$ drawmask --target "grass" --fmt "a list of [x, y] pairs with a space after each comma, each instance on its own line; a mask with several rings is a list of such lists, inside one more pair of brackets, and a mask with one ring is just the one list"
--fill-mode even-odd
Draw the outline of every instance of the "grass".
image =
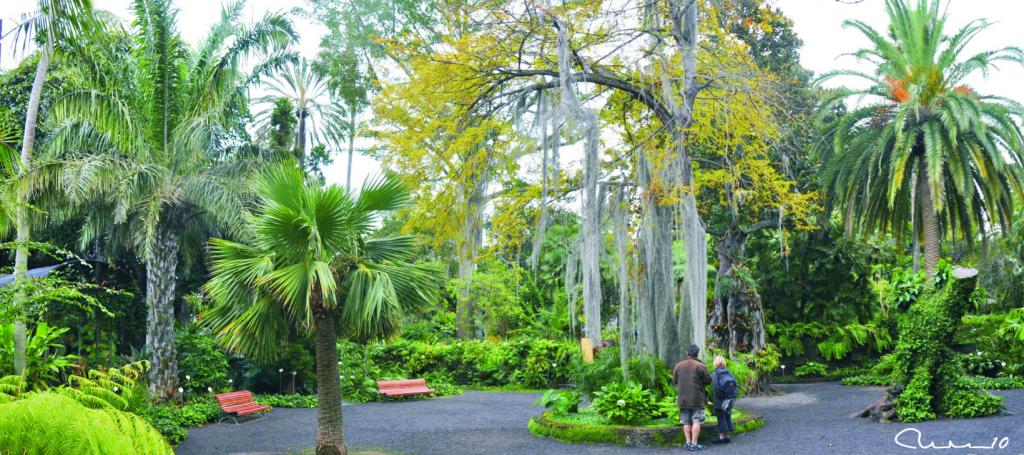
[[[621, 425], [614, 425], [607, 419], [597, 414], [589, 408], [584, 408], [579, 411], [581, 412], [564, 415], [549, 415], [550, 420], [554, 422], [572, 424], [616, 426], [628, 427]], [[677, 426], [678, 424], [674, 419], [664, 418], [659, 418], [644, 422], [641, 426], [647, 428], [665, 428]], [[717, 424], [717, 420], [714, 415], [710, 413], [706, 413], [705, 427], [712, 426]], [[746, 415], [743, 411], [737, 409], [733, 411], [733, 420], [737, 421]]]
[[[668, 419], [654, 419], [640, 426], [612, 425], [605, 419], [584, 408], [583, 412], [556, 416], [549, 412], [531, 419], [528, 424], [529, 429], [535, 436], [546, 437], [569, 443], [602, 443], [622, 445], [657, 446], [681, 445], [683, 440], [681, 428], [677, 423]], [[733, 414], [736, 430], [733, 435], [756, 430], [764, 424], [764, 419], [754, 415], [744, 413], [737, 410]], [[703, 425], [712, 429], [717, 422], [713, 416], [709, 416]], [[701, 432], [702, 441], [709, 439], [714, 432]]]

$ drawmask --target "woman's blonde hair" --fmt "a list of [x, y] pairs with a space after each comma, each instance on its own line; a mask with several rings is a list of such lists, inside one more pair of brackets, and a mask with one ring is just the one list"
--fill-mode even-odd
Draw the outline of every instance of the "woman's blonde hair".
[[720, 355], [716, 355], [713, 360], [713, 364], [715, 368], [722, 367], [726, 366], [726, 360], [724, 357]]

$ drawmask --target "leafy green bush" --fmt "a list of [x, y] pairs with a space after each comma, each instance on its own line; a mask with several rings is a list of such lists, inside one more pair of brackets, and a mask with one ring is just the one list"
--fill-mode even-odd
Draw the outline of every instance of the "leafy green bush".
[[863, 374], [861, 375], [856, 375], [843, 378], [841, 382], [845, 385], [854, 386], [883, 386], [889, 384], [889, 376], [882, 376], [871, 374]]
[[1001, 390], [1024, 389], [1024, 378], [1017, 376], [1002, 376], [994, 378], [982, 376], [968, 376], [964, 378], [966, 386], [977, 389], [994, 390]]
[[102, 409], [92, 409], [61, 393], [49, 391], [27, 394], [21, 399], [0, 405], [0, 446], [5, 452], [16, 453], [61, 454], [86, 453], [123, 454], [172, 454], [171, 449], [158, 432], [143, 419], [133, 414], [110, 408]]
[[965, 371], [973, 375], [995, 377], [1003, 370], [1003, 366], [1006, 362], [991, 353], [986, 352], [978, 351], [961, 356], [961, 360]]
[[[63, 374], [73, 366], [78, 356], [64, 354], [64, 346], [59, 342], [59, 338], [70, 329], [50, 326], [45, 322], [40, 322], [27, 336], [25, 378], [30, 386], [40, 390], [59, 383]], [[13, 324], [0, 324], [0, 358], [4, 363], [0, 373], [13, 373], [13, 369], [5, 368], [13, 363]]]
[[141, 416], [161, 434], [164, 439], [173, 446], [180, 444], [187, 436], [187, 430], [183, 424], [183, 420], [178, 411], [177, 407], [170, 405], [153, 405], [142, 412]]
[[[653, 392], [658, 399], [665, 396], [675, 396], [675, 389], [672, 383], [672, 371], [656, 356], [644, 353], [630, 358], [628, 362], [629, 379], [641, 385], [644, 389]], [[614, 351], [617, 355], [618, 350]]]
[[537, 405], [542, 405], [553, 413], [561, 415], [576, 412], [578, 411], [581, 400], [581, 396], [578, 392], [562, 390], [549, 389], [539, 398], [532, 404]]
[[577, 390], [586, 396], [591, 396], [605, 385], [613, 382], [622, 380], [622, 373], [620, 359], [619, 346], [615, 346], [599, 350], [592, 363], [575, 362], [571, 376]]
[[210, 387], [217, 392], [225, 391], [229, 387], [228, 376], [229, 365], [227, 356], [218, 346], [213, 338], [195, 329], [179, 331], [176, 335], [177, 357], [179, 384], [185, 389], [186, 393], [197, 391], [201, 394], [205, 394]]
[[301, 395], [297, 394], [291, 395], [277, 395], [270, 394], [266, 395], [255, 395], [254, 400], [258, 403], [273, 407], [290, 408], [316, 408], [318, 405], [318, 400], [316, 395]]
[[807, 362], [797, 367], [793, 371], [794, 375], [801, 377], [825, 377], [828, 373], [828, 369], [827, 365], [821, 363], [810, 361], [812, 362]]
[[[982, 357], [998, 362], [998, 370], [1015, 376], [1024, 375], [1024, 320], [1024, 309], [1018, 309], [1005, 313], [986, 314], [965, 316], [962, 322], [963, 330], [958, 331], [956, 338], [957, 343], [972, 346], [983, 353]], [[997, 365], [973, 365], [965, 362], [965, 368], [969, 371], [974, 367], [995, 367]], [[978, 374], [979, 368], [973, 368], [973, 373]], [[993, 376], [990, 368], [987, 376]], [[967, 359], [968, 363], [973, 359]]]
[[659, 407], [654, 395], [648, 390], [643, 389], [639, 384], [631, 382], [627, 383], [611, 382], [593, 394], [592, 409], [598, 414], [617, 424], [638, 424], [651, 419], [659, 413]]

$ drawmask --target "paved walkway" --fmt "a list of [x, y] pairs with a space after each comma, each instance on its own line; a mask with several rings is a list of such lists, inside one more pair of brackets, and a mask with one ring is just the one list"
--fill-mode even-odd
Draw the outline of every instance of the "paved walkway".
[[[737, 436], [729, 446], [709, 446], [703, 453], [738, 454], [944, 454], [1024, 455], [1024, 391], [996, 392], [1006, 397], [1008, 409], [1016, 414], [963, 421], [945, 420], [915, 424], [879, 424], [847, 417], [881, 397], [881, 389], [848, 387], [833, 383], [779, 386], [788, 394], [777, 397], [740, 400], [739, 406], [763, 414], [767, 424], [756, 432]], [[414, 401], [375, 403], [344, 407], [346, 441], [353, 447], [377, 447], [401, 453], [418, 454], [611, 454], [637, 453], [683, 453], [682, 449], [648, 449], [593, 445], [571, 445], [532, 436], [526, 428], [527, 419], [542, 410], [531, 405], [540, 394], [528, 393], [466, 391], [462, 396]], [[215, 424], [191, 430], [189, 436], [175, 452], [183, 454], [290, 453], [315, 445], [315, 409], [279, 409], [265, 417], [241, 424]], [[945, 448], [950, 440], [959, 445], [989, 446], [995, 438], [1008, 438], [1004, 450], [912, 450], [900, 447], [894, 441], [896, 434], [908, 428], [919, 429], [924, 446], [932, 442]], [[917, 444], [917, 433], [905, 432], [899, 441], [909, 445]]]

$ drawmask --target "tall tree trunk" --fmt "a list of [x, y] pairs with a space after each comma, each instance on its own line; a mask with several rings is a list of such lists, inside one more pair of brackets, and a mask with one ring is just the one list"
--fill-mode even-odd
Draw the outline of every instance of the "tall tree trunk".
[[146, 348], [150, 356], [149, 387], [154, 397], [161, 400], [173, 398], [177, 390], [177, 373], [175, 339], [174, 303], [176, 295], [176, 273], [179, 247], [177, 235], [163, 227], [159, 229], [146, 259], [147, 293], [147, 323]]
[[646, 263], [643, 278], [646, 282], [643, 287], [650, 293], [648, 297], [650, 305], [647, 322], [653, 323], [653, 336], [654, 346], [650, 346], [651, 352], [656, 355], [667, 365], [671, 366], [682, 359], [683, 345], [687, 340], [680, 340], [677, 327], [678, 319], [676, 307], [675, 282], [673, 271], [673, 263], [672, 246], [673, 242], [672, 217], [672, 208], [658, 204], [657, 195], [647, 195], [645, 204], [646, 217], [641, 233]]
[[755, 288], [740, 276], [738, 269], [743, 263], [747, 233], [737, 230], [729, 230], [718, 240], [716, 247], [719, 263], [717, 270], [713, 311], [708, 323], [708, 330], [712, 331], [714, 345], [732, 354], [738, 352], [756, 352], [765, 348], [766, 344], [765, 326], [761, 299]]
[[600, 231], [600, 210], [602, 203], [598, 194], [598, 184], [599, 168], [597, 114], [591, 110], [585, 110], [582, 114], [584, 118], [586, 158], [585, 156], [583, 219], [581, 245], [581, 262], [583, 285], [583, 297], [585, 321], [585, 334], [595, 345], [601, 342], [601, 281], [600, 260], [603, 243], [603, 237]]
[[627, 231], [627, 219], [624, 196], [625, 188], [619, 188], [613, 200], [613, 209], [611, 213], [614, 229], [616, 257], [618, 262], [619, 299], [619, 330], [620, 364], [624, 381], [628, 381], [630, 377], [629, 362], [631, 351], [631, 339], [632, 331], [629, 288], [630, 282]]
[[318, 405], [316, 455], [343, 455], [348, 454], [344, 439], [342, 405], [338, 365], [337, 340], [334, 314], [322, 308], [319, 296], [313, 307], [320, 307], [314, 315]]
[[489, 180], [489, 171], [485, 170], [478, 182], [474, 182], [472, 190], [465, 185], [461, 185], [460, 190], [464, 203], [464, 210], [461, 237], [457, 248], [458, 256], [458, 268], [457, 275], [462, 284], [457, 296], [456, 309], [456, 333], [459, 339], [468, 339], [476, 336], [476, 309], [470, 292], [472, 283], [472, 276], [475, 269], [479, 246], [482, 240], [482, 230], [481, 219], [485, 197], [484, 193]]
[[[670, 0], [672, 32], [676, 45], [682, 57], [684, 86], [681, 106], [676, 102], [666, 69], [662, 67], [663, 90], [667, 91], [665, 97], [673, 115], [672, 135], [675, 149], [675, 161], [671, 172], [677, 173], [674, 181], [686, 188], [677, 207], [679, 215], [679, 233], [686, 250], [686, 260], [684, 266], [684, 290], [679, 303], [677, 327], [680, 344], [694, 344], [701, 348], [705, 347], [705, 330], [707, 315], [707, 247], [706, 232], [700, 219], [694, 195], [689, 191], [693, 186], [693, 171], [686, 144], [686, 131], [691, 124], [695, 100], [700, 89], [696, 80], [698, 16], [699, 3], [695, 0]], [[671, 242], [668, 242], [668, 253], [671, 258]]]
[[922, 157], [919, 167], [917, 186], [917, 200], [920, 205], [920, 216], [924, 239], [924, 267], [928, 277], [933, 277], [937, 270], [937, 265], [940, 258], [941, 235], [939, 229], [939, 220], [935, 210], [934, 201], [929, 180], [929, 173]]
[[296, 153], [300, 169], [306, 170], [306, 133], [308, 114], [305, 108], [301, 108], [298, 112], [298, 128], [296, 140]]
[[[38, 116], [43, 88], [47, 74], [50, 58], [51, 46], [47, 45], [40, 52], [40, 57], [31, 89], [24, 128], [22, 149], [20, 154], [21, 164], [19, 170], [19, 176], [23, 176], [31, 169]], [[29, 241], [31, 236], [31, 228], [28, 211], [28, 190], [23, 181], [17, 192], [16, 227], [16, 239], [18, 243], [16, 250], [14, 276], [15, 281], [21, 281], [27, 279], [28, 262], [29, 251], [25, 243]], [[24, 320], [19, 318], [14, 321], [14, 368], [16, 374], [22, 374], [26, 366], [27, 328]], [[21, 296], [16, 296], [15, 307], [19, 307], [22, 301]]]
[[349, 112], [349, 137], [347, 166], [346, 183], [346, 189], [351, 191], [351, 182], [354, 148], [355, 126], [355, 117], [354, 108], [350, 105]]

